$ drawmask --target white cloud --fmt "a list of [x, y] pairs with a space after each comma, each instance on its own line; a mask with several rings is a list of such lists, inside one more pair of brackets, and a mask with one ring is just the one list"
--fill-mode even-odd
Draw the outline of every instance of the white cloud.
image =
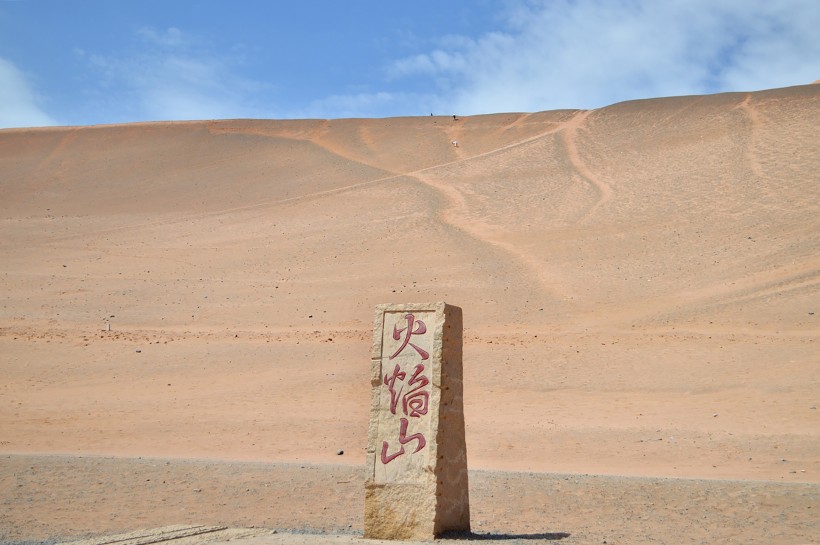
[[437, 49], [396, 61], [388, 70], [390, 77], [432, 78], [442, 103], [463, 114], [508, 111], [530, 111], [561, 108], [590, 108], [635, 98], [728, 91], [754, 90], [807, 83], [820, 79], [820, 3], [813, 0], [672, 0], [663, 2], [632, 0], [523, 0], [509, 5], [506, 29], [476, 37], [445, 37]]
[[757, 17], [748, 17], [745, 25], [751, 35], [736, 52], [732, 62], [722, 74], [723, 83], [730, 88], [755, 89], [812, 82], [820, 79], [820, 32], [820, 4], [815, 2], [810, 5], [796, 1], [786, 2], [780, 1], [762, 6]]
[[171, 27], [163, 32], [157, 30], [149, 27], [143, 27], [137, 31], [137, 34], [143, 38], [147, 42], [157, 45], [175, 47], [181, 46], [190, 40], [190, 37], [183, 34], [183, 32], [175, 27]]
[[408, 115], [423, 115], [431, 109], [430, 105], [436, 103], [438, 99], [432, 95], [422, 95], [407, 93], [381, 92], [363, 93], [332, 95], [319, 100], [312, 101], [305, 109], [290, 112], [287, 117], [296, 118], [360, 118], [379, 117], [383, 115], [397, 116]]
[[[216, 119], [246, 117], [260, 117], [261, 112], [253, 103], [252, 96], [264, 86], [241, 76], [236, 69], [242, 59], [214, 52], [198, 38], [173, 27], [163, 31], [147, 28], [138, 30], [139, 46], [134, 52], [106, 55], [79, 53], [102, 75], [97, 92], [101, 99], [110, 101], [123, 120], [175, 120]], [[123, 105], [127, 105], [133, 111], [123, 112]]]
[[12, 63], [0, 57], [0, 128], [47, 126], [57, 124], [55, 120], [42, 110], [38, 103], [38, 97], [22, 72]]
[[[806, 0], [507, 0], [482, 4], [504, 6], [498, 29], [479, 35], [446, 35], [421, 50], [421, 41], [411, 36], [402, 47], [414, 53], [385, 67], [386, 81], [347, 81], [345, 88], [334, 87], [329, 76], [300, 94], [299, 71], [245, 75], [263, 67], [240, 45], [220, 50], [206, 39], [177, 28], [141, 28], [119, 49], [102, 52], [86, 45], [73, 51], [88, 70], [71, 70], [72, 81], [84, 86], [82, 98], [62, 106], [62, 117], [84, 123], [251, 117], [373, 117], [388, 115], [462, 114], [598, 107], [633, 98], [764, 89], [820, 80], [820, 1]], [[32, 83], [12, 63], [0, 60], [0, 126], [55, 124], [43, 110]], [[262, 78], [282, 78], [284, 92], [278, 94], [276, 84], [262, 83]], [[329, 71], [326, 66], [299, 65], [301, 69]], [[71, 96], [65, 87], [51, 97]], [[318, 61], [334, 64], [332, 54]], [[316, 90], [328, 95], [314, 101]], [[300, 55], [296, 49], [281, 55]], [[303, 103], [291, 105], [294, 96]]]
[[388, 72], [391, 77], [400, 77], [408, 75], [421, 74], [433, 74], [440, 70], [436, 65], [430, 55], [426, 54], [418, 54], [404, 59], [400, 59], [394, 62], [392, 66], [388, 67]]

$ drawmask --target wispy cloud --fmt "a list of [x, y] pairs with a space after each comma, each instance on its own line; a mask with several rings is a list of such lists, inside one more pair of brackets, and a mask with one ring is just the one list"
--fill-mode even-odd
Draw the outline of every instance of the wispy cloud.
[[[482, 33], [431, 36], [380, 26], [358, 45], [389, 42], [397, 52], [391, 61], [367, 59], [367, 48], [355, 48], [356, 56], [342, 43], [332, 50], [313, 54], [317, 45], [300, 43], [306, 32], [287, 33], [283, 42], [266, 41], [265, 32], [233, 35], [220, 29], [236, 27], [208, 23], [207, 12], [198, 20], [198, 34], [188, 31], [184, 14], [177, 15], [175, 27], [148, 26], [117, 35], [116, 41], [101, 40], [91, 33], [71, 58], [59, 55], [62, 71], [28, 56], [0, 63], [0, 126], [55, 124], [46, 107], [52, 106], [62, 122], [89, 123], [228, 118], [371, 117], [436, 114], [461, 114], [599, 107], [623, 100], [662, 96], [765, 89], [813, 82], [820, 77], [820, 1], [806, 0], [508, 0], [482, 3], [478, 9], [503, 9], [482, 19]], [[75, 33], [61, 37], [64, 48], [77, 45]]]
[[28, 79], [14, 64], [0, 57], [0, 128], [47, 126], [58, 123], [42, 109], [39, 103], [38, 96]]
[[265, 85], [244, 77], [238, 68], [244, 60], [240, 57], [216, 51], [201, 39], [174, 27], [161, 31], [151, 28], [143, 28], [136, 33], [137, 45], [132, 51], [103, 55], [77, 51], [101, 77], [95, 91], [101, 100], [121, 110], [124, 103], [132, 111], [122, 111], [127, 117], [151, 120], [178, 120], [246, 117], [256, 117], [261, 114], [254, 97]]
[[445, 37], [435, 49], [397, 60], [386, 71], [391, 78], [428, 78], [437, 90], [440, 105], [448, 104], [463, 114], [473, 113], [597, 107], [633, 98], [769, 88], [812, 82], [820, 77], [820, 4], [812, 0], [673, 0], [665, 2], [630, 0], [543, 0], [509, 3], [505, 29], [476, 37]]
[[287, 115], [293, 118], [362, 118], [387, 116], [410, 116], [425, 115], [427, 111], [433, 112], [439, 102], [439, 98], [433, 94], [425, 95], [401, 92], [361, 92], [354, 94], [343, 94], [333, 95], [312, 101], [304, 107], [289, 111]]

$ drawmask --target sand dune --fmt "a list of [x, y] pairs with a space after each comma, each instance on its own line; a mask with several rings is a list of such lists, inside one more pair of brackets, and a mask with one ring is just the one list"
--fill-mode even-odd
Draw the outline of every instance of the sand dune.
[[366, 445], [370, 324], [376, 303], [444, 301], [463, 307], [465, 323], [465, 407], [469, 464], [476, 469], [820, 483], [820, 131], [820, 86], [810, 85], [769, 91], [633, 101], [595, 110], [442, 117], [287, 121], [239, 120], [0, 130], [0, 354], [4, 378], [0, 391], [0, 453], [87, 454], [256, 461], [363, 464]]

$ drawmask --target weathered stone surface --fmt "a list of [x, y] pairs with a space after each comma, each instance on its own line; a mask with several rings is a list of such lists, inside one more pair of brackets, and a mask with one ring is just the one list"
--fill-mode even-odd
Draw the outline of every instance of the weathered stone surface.
[[371, 412], [369, 433], [367, 475], [365, 486], [365, 537], [375, 539], [430, 539], [447, 531], [469, 531], [469, 502], [462, 391], [462, 316], [460, 308], [438, 302], [423, 304], [381, 305], [376, 308], [371, 368]]

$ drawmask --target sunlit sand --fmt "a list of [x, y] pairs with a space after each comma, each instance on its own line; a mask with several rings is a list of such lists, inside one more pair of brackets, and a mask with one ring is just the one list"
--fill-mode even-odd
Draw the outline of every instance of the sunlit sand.
[[474, 531], [592, 544], [616, 526], [623, 544], [668, 539], [694, 524], [685, 511], [709, 507], [711, 528], [702, 538], [716, 542], [744, 537], [790, 544], [819, 534], [820, 460], [820, 85], [766, 91], [634, 101], [595, 110], [460, 116], [291, 121], [239, 120], [0, 130], [0, 430], [3, 540], [36, 540], [191, 523], [360, 531], [369, 395], [369, 356], [373, 309], [377, 303], [445, 301], [463, 308], [465, 415]]

